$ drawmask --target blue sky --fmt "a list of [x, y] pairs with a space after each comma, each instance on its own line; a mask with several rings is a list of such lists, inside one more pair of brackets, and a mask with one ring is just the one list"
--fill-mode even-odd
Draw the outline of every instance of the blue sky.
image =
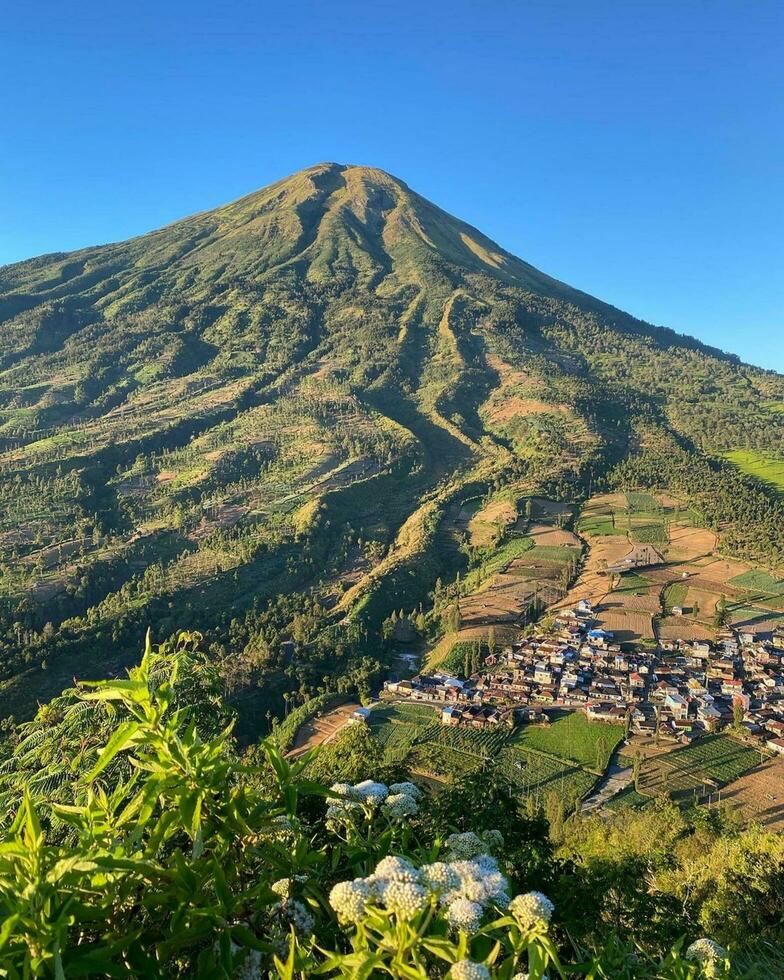
[[132, 4], [39, 2], [7, 5], [0, 26], [0, 84], [5, 95], [0, 155], [0, 263], [130, 236], [222, 203], [323, 159], [381, 166], [541, 269], [650, 321], [695, 335], [761, 365], [784, 370], [784, 5], [779, 0], [607, 2], [600, 0], [432, 0], [292, 2], [137, 0]]

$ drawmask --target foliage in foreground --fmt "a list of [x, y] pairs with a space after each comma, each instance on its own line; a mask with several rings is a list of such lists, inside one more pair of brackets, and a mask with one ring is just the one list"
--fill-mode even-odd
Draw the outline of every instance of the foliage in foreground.
[[24, 789], [13, 820], [0, 837], [0, 975], [8, 977], [294, 977], [313, 976], [429, 978], [450, 976], [453, 980], [555, 976], [692, 978], [729, 975], [725, 951], [707, 939], [697, 940], [682, 954], [683, 941], [662, 957], [650, 957], [630, 942], [612, 939], [594, 952], [566, 947], [553, 903], [536, 889], [515, 895], [521, 872], [507, 860], [520, 847], [509, 819], [502, 828], [465, 829], [466, 813], [438, 829], [430, 812], [448, 815], [448, 803], [422, 807], [421, 789], [406, 781], [389, 785], [368, 780], [325, 787], [304, 777], [308, 759], [289, 765], [272, 742], [262, 745], [254, 763], [236, 756], [229, 727], [205, 734], [183, 696], [183, 676], [211, 670], [187, 637], [180, 649], [148, 647], [141, 663], [125, 680], [80, 684], [78, 700], [96, 711], [106, 737], [99, 745], [87, 741], [66, 802], [60, 785], [55, 801]]

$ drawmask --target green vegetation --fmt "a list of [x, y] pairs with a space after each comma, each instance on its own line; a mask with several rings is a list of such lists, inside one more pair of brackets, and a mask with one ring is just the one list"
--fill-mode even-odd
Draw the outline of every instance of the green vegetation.
[[648, 591], [651, 585], [650, 580], [635, 572], [625, 572], [618, 576], [618, 581], [614, 591], [620, 592], [639, 593], [644, 593]]
[[729, 584], [750, 592], [774, 596], [784, 595], [784, 580], [778, 579], [766, 572], [759, 570], [752, 570], [729, 580]]
[[683, 608], [688, 594], [688, 585], [684, 582], [674, 582], [666, 586], [663, 593], [663, 604], [665, 614], [670, 614], [673, 608], [678, 607]]
[[724, 453], [725, 458], [745, 473], [757, 478], [771, 485], [779, 492], [784, 492], [784, 459], [770, 453], [740, 449]]
[[[7, 730], [0, 751], [4, 819], [0, 824], [0, 970], [10, 977], [211, 977], [346, 977], [382, 973], [398, 980], [445, 978], [452, 964], [465, 958], [487, 966], [489, 980], [506, 980], [524, 968], [532, 975], [627, 976], [631, 980], [703, 980], [730, 976], [723, 952], [703, 969], [683, 945], [707, 933], [730, 949], [735, 976], [751, 979], [763, 968], [779, 971], [782, 933], [779, 886], [784, 857], [782, 838], [755, 828], [740, 832], [718, 812], [686, 814], [662, 799], [640, 811], [623, 806], [610, 818], [565, 818], [565, 805], [588, 775], [535, 750], [512, 746], [500, 750], [510, 777], [465, 765], [460, 780], [423, 802], [422, 789], [407, 783], [387, 789], [396, 778], [365, 726], [353, 726], [320, 753], [289, 765], [271, 739], [240, 753], [231, 735], [233, 719], [221, 701], [221, 678], [192, 635], [147, 651], [127, 680], [78, 684], [26, 725]], [[400, 869], [426, 883], [434, 859], [470, 872], [454, 861], [492, 851], [474, 876], [486, 894], [458, 934], [446, 926], [458, 909], [421, 886], [396, 904], [397, 891], [340, 884]], [[555, 905], [535, 924], [522, 914], [533, 899], [505, 902], [531, 889], [546, 890]], [[384, 717], [427, 728], [420, 707], [404, 705]], [[446, 763], [463, 750], [432, 744]], [[347, 898], [358, 888], [365, 900], [349, 909]], [[331, 791], [314, 779], [336, 780]], [[520, 806], [518, 788], [529, 788]], [[57, 769], [68, 774], [52, 784]]]
[[615, 748], [624, 739], [625, 727], [621, 725], [589, 721], [581, 712], [564, 712], [546, 726], [527, 724], [515, 734], [514, 744], [572, 761], [593, 771], [604, 771]]

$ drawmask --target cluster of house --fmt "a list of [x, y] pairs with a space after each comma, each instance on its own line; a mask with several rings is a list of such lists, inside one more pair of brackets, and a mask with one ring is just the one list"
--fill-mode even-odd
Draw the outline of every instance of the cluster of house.
[[715, 642], [666, 642], [656, 651], [625, 651], [609, 632], [596, 627], [595, 609], [584, 599], [573, 608], [559, 612], [550, 631], [536, 633], [487, 656], [481, 669], [465, 681], [445, 673], [419, 674], [407, 680], [386, 682], [388, 694], [440, 705], [443, 724], [494, 725], [511, 720], [514, 714], [527, 720], [541, 720], [547, 708], [570, 708], [583, 711], [590, 720], [627, 723], [631, 732], [687, 742], [698, 735], [728, 725], [740, 724], [763, 740], [771, 751], [784, 754], [784, 629], [763, 640], [750, 632], [728, 628], [719, 633]]

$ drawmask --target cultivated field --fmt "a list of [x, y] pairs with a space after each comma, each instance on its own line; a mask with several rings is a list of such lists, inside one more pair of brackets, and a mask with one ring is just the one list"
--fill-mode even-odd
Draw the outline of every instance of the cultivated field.
[[693, 795], [698, 797], [713, 795], [718, 799], [718, 790], [760, 765], [760, 752], [727, 734], [705, 736], [691, 745], [673, 750], [646, 760], [641, 771], [640, 791], [651, 797], [666, 791], [677, 799]]
[[784, 759], [778, 758], [765, 763], [730, 783], [722, 792], [722, 801], [738, 808], [744, 820], [757, 822], [771, 830], [784, 832]]
[[564, 712], [556, 716], [549, 725], [525, 725], [514, 734], [511, 744], [534, 750], [574, 762], [583, 767], [600, 772], [605, 769], [615, 748], [623, 738], [625, 729], [623, 725], [591, 722], [581, 712]]
[[597, 778], [596, 772], [604, 770], [615, 747], [623, 736], [623, 726], [590, 722], [578, 713], [561, 713], [550, 726], [526, 725], [513, 732], [508, 728], [482, 729], [443, 726], [438, 722], [433, 707], [395, 703], [377, 707], [371, 712], [370, 729], [385, 749], [390, 761], [406, 761], [412, 771], [441, 778], [454, 778], [466, 773], [496, 767], [524, 795], [534, 795], [541, 803], [548, 794], [555, 793], [562, 798], [567, 809], [592, 788]]

